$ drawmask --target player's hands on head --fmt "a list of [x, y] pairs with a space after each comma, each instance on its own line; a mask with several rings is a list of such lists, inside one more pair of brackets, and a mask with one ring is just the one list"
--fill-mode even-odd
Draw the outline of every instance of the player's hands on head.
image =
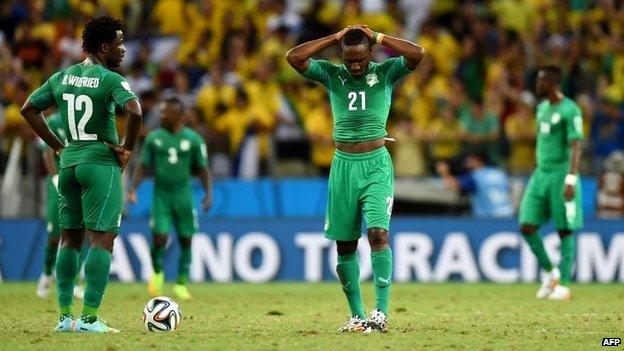
[[211, 208], [212, 202], [212, 197], [209, 195], [205, 195], [203, 199], [202, 200], [202, 209], [205, 213], [206, 212]]
[[370, 29], [367, 25], [363, 24], [361, 25], [356, 26], [363, 31], [369, 38], [374, 44], [375, 42], [375, 32]]
[[353, 28], [353, 26], [348, 26], [343, 29], [335, 34], [336, 42], [340, 42], [344, 36], [346, 32]]

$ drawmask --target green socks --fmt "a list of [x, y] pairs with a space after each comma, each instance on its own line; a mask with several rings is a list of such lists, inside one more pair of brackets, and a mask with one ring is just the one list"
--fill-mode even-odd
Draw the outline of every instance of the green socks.
[[359, 279], [360, 273], [359, 265], [357, 253], [351, 253], [353, 254], [342, 255], [338, 255], [338, 264], [336, 270], [342, 285], [343, 290], [347, 298], [352, 317], [357, 316], [364, 319], [366, 317], [364, 310], [361, 296]]
[[523, 234], [523, 236], [527, 242], [532, 252], [533, 252], [537, 259], [540, 267], [549, 273], [553, 267], [549, 257], [545, 250], [542, 239], [540, 235], [536, 233], [530, 234]]
[[561, 274], [561, 285], [568, 286], [571, 280], [572, 271], [572, 267], [574, 262], [575, 254], [575, 240], [574, 235], [570, 234], [563, 237], [561, 240], [560, 250], [561, 254], [561, 259], [559, 267]]
[[188, 281], [189, 273], [189, 269], [191, 261], [191, 247], [189, 246], [185, 247], [183, 245], [180, 249], [179, 259], [178, 272], [177, 284], [186, 285]]
[[47, 243], [44, 252], [44, 273], [45, 275], [50, 276], [51, 275], [54, 268], [57, 256], [58, 249], [58, 245], [53, 246]]
[[79, 251], [71, 248], [61, 248], [58, 252], [58, 256], [56, 264], [56, 280], [58, 301], [61, 314], [71, 314], [73, 302], [73, 296], [74, 284], [79, 268]]
[[85, 263], [85, 272], [86, 286], [84, 298], [84, 302], [82, 314], [89, 316], [95, 316], [97, 313], [97, 309], [100, 305], [104, 292], [108, 282], [111, 262], [111, 253], [104, 249], [96, 247], [91, 247], [87, 255]]
[[388, 315], [388, 308], [391, 280], [392, 280], [393, 262], [393, 257], [391, 248], [389, 247], [380, 251], [376, 251], [371, 252], [371, 259], [376, 298], [376, 308]]
[[157, 246], [153, 244], [152, 245], [151, 250], [151, 254], [153, 269], [155, 273], [159, 273], [162, 271], [164, 262], [165, 250], [165, 246]]

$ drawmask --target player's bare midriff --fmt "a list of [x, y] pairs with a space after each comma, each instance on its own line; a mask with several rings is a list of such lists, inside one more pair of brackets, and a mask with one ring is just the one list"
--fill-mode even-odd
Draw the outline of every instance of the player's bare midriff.
[[336, 148], [341, 151], [349, 153], [364, 153], [372, 151], [384, 146], [386, 141], [385, 138], [381, 138], [377, 139], [364, 142], [352, 143], [339, 142], [335, 142]]

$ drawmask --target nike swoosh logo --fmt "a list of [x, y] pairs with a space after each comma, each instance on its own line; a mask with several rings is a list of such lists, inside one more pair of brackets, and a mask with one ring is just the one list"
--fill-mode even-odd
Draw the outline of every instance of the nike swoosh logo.
[[390, 277], [383, 279], [385, 278], [379, 277], [378, 276], [378, 280], [384, 283], [389, 284], [390, 282]]

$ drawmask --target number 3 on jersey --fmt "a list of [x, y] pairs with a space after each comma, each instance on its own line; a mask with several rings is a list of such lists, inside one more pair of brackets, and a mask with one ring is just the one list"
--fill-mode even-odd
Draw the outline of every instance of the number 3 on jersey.
[[358, 97], [358, 93], [360, 95], [361, 105], [361, 110], [365, 110], [366, 108], [366, 96], [364, 91], [361, 91], [357, 92], [348, 92], [347, 98], [351, 100], [348, 107], [350, 111], [355, 111], [359, 109], [356, 105], [356, 101]]
[[[73, 140], [88, 141], [92, 141], [97, 140], [97, 135], [95, 134], [85, 132], [85, 128], [93, 113], [93, 104], [91, 98], [86, 95], [78, 95], [77, 98], [74, 94], [64, 93], [62, 96], [63, 100], [67, 101], [68, 110], [67, 111], [68, 124], [70, 133]], [[84, 112], [77, 125], [76, 124], [76, 111], [84, 111]]]
[[169, 163], [174, 164], [176, 164], [178, 160], [178, 158], [177, 149], [176, 149], [172, 147], [168, 149], [169, 158], [168, 156], [168, 159]]

